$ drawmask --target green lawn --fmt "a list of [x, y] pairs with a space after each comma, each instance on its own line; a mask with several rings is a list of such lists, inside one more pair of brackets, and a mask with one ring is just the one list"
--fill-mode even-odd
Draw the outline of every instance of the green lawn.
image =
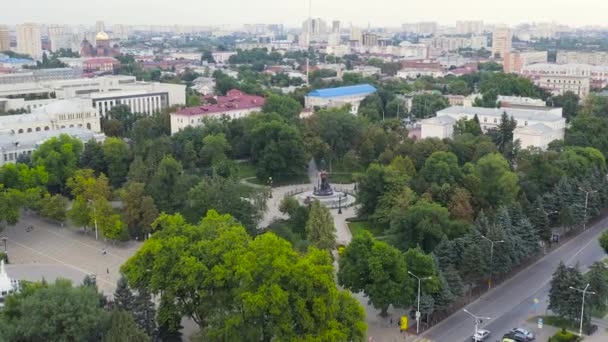
[[240, 183], [238, 186], [241, 197], [246, 197], [248, 198], [255, 193], [255, 192], [259, 190], [255, 188], [245, 184]]
[[384, 230], [382, 227], [375, 226], [370, 223], [370, 221], [358, 221], [354, 222], [347, 222], [352, 235], [355, 236], [362, 233], [364, 231], [369, 231], [373, 236], [378, 237], [385, 235]]
[[244, 162], [242, 163], [238, 163], [238, 178], [241, 179], [245, 178], [256, 177], [256, 170], [254, 165], [250, 162]]
[[541, 316], [535, 316], [527, 320], [529, 322], [537, 323], [538, 318], [542, 318], [545, 325], [547, 325], [559, 328], [565, 328], [574, 331], [578, 331], [579, 327], [578, 323], [563, 319], [557, 316], [545, 316], [539, 315]]

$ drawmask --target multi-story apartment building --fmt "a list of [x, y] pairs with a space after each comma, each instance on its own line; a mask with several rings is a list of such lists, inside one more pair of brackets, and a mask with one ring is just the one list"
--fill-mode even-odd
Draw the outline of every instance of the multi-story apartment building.
[[608, 84], [608, 66], [597, 66], [585, 64], [560, 64], [540, 63], [526, 66], [522, 69], [522, 74], [532, 79], [536, 79], [541, 76], [558, 76], [579, 77], [588, 78], [591, 88], [605, 88]]
[[0, 25], [0, 52], [5, 51], [9, 51], [10, 49], [10, 39], [9, 28], [5, 25]]
[[12, 84], [29, 83], [60, 80], [80, 78], [83, 74], [83, 70], [78, 68], [56, 68], [52, 69], [44, 69], [27, 71], [8, 74], [0, 74], [0, 85], [4, 84], [8, 85]]
[[464, 48], [471, 48], [477, 50], [483, 48], [487, 48], [487, 36], [458, 37], [454, 37], [440, 36], [436, 37], [420, 39], [420, 43], [428, 46], [441, 52], [445, 52], [454, 51]]
[[526, 51], [522, 52], [510, 52], [504, 55], [502, 63], [505, 73], [515, 73], [519, 74], [522, 72], [523, 68], [529, 65], [539, 63], [546, 63], [548, 58], [548, 51]]
[[461, 35], [468, 34], [478, 35], [482, 33], [483, 33], [483, 28], [484, 26], [483, 21], [457, 21], [456, 24], [456, 32], [459, 34], [463, 34]]
[[57, 51], [61, 49], [67, 49], [71, 48], [71, 40], [70, 42], [71, 35], [67, 32], [65, 27], [61, 25], [50, 25], [48, 28], [48, 36], [50, 41], [51, 47], [50, 46], [51, 51]]
[[492, 47], [492, 56], [496, 58], [504, 58], [511, 51], [512, 47], [512, 38], [513, 34], [511, 29], [507, 27], [498, 27], [494, 29], [492, 39], [493, 40]]
[[608, 65], [608, 52], [590, 52], [568, 51], [557, 51], [556, 62], [558, 64], [586, 64], [598, 66], [604, 65]]
[[42, 58], [42, 49], [41, 34], [40, 29], [38, 25], [33, 23], [25, 23], [17, 26], [16, 32], [17, 42], [17, 52], [28, 55], [34, 58], [38, 59]]
[[590, 92], [590, 77], [562, 76], [554, 75], [556, 76], [541, 76], [535, 80], [535, 84], [555, 95], [562, 95], [567, 92], [571, 92], [577, 95], [581, 98], [585, 98]]

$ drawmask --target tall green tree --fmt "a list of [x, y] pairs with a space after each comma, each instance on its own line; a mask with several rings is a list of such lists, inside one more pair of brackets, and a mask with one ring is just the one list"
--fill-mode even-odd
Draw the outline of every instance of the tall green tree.
[[151, 231], [151, 224], [157, 217], [159, 212], [154, 203], [154, 199], [150, 196], [146, 195], [144, 184], [134, 182], [128, 184], [121, 195], [124, 208], [123, 213], [129, 230], [132, 237], [138, 237], [144, 239]]
[[336, 244], [336, 230], [332, 216], [328, 208], [323, 205], [318, 201], [314, 201], [311, 205], [305, 229], [307, 240], [314, 246], [320, 249], [330, 250], [334, 248]]
[[131, 160], [129, 147], [123, 140], [116, 138], [108, 137], [103, 144], [103, 150], [104, 160], [107, 166], [108, 176], [111, 184], [115, 187], [119, 187], [126, 179], [126, 178]]
[[608, 300], [608, 269], [603, 262], [595, 262], [590, 266], [588, 271], [585, 275], [585, 279], [589, 285], [589, 291], [595, 292], [592, 298], [588, 298], [590, 306], [598, 311], [602, 311], [606, 309]]
[[32, 155], [32, 164], [35, 166], [43, 166], [49, 175], [48, 185], [55, 188], [60, 191], [63, 191], [67, 181], [73, 175], [77, 168], [80, 157], [83, 151], [83, 145], [81, 141], [64, 134], [58, 137], [54, 137], [44, 142]]
[[410, 304], [414, 295], [413, 284], [407, 273], [408, 269], [403, 256], [400, 251], [383, 242], [376, 240], [369, 233], [365, 232], [353, 237], [352, 241], [344, 250], [339, 260], [338, 283], [353, 292], [364, 292], [370, 304], [381, 311], [381, 315], [386, 316], [390, 305], [397, 308], [403, 308]]
[[103, 339], [104, 342], [122, 342], [126, 341], [141, 342], [149, 342], [150, 338], [137, 326], [132, 316], [128, 312], [117, 310], [113, 310], [110, 315], [110, 327]]
[[298, 118], [298, 117], [302, 111], [302, 106], [297, 101], [290, 97], [273, 94], [271, 94], [266, 100], [262, 109], [265, 113], [276, 113], [280, 115], [286, 119], [290, 121]]
[[582, 297], [579, 292], [571, 289], [571, 287], [582, 289], [587, 285], [584, 282], [583, 276], [579, 270], [578, 265], [575, 267], [568, 267], [561, 261], [559, 265], [554, 273], [551, 282], [551, 287], [549, 293], [549, 309], [561, 317], [568, 320], [575, 321], [580, 321], [580, 312]]

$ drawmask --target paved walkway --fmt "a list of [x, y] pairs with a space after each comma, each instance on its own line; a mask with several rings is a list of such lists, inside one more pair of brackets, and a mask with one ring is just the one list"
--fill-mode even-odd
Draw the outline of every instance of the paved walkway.
[[[7, 237], [7, 249], [11, 263], [7, 270], [9, 276], [19, 279], [37, 281], [44, 279], [52, 281], [58, 277], [67, 278], [78, 284], [86, 275], [96, 274], [99, 289], [107, 295], [112, 295], [119, 276], [119, 268], [142, 244], [138, 242], [129, 242], [123, 245], [107, 243], [102, 239], [95, 241], [94, 232], [84, 233], [81, 228], [67, 226], [63, 228], [39, 219], [34, 216], [24, 213], [16, 225], [7, 227], [0, 235]], [[34, 230], [30, 232], [25, 231], [27, 226], [33, 226]]]

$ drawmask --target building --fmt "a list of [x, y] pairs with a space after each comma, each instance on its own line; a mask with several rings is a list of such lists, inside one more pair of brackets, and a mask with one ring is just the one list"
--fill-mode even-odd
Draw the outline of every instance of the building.
[[502, 62], [504, 71], [507, 73], [514, 73], [521, 74], [523, 69], [527, 66], [532, 64], [539, 63], [546, 63], [548, 58], [548, 51], [527, 51], [525, 52], [510, 52], [505, 55]]
[[493, 40], [492, 47], [492, 56], [495, 58], [504, 58], [511, 51], [512, 47], [512, 40], [513, 34], [511, 29], [507, 27], [498, 27], [494, 29], [492, 39]]
[[3, 258], [0, 262], [0, 308], [4, 307], [5, 297], [9, 294], [18, 290], [18, 282], [14, 280], [10, 279], [5, 269], [5, 264]]
[[608, 65], [608, 52], [590, 52], [568, 51], [557, 51], [556, 62], [558, 64], [585, 64], [597, 66]]
[[238, 90], [234, 89], [227, 92], [226, 96], [219, 96], [214, 100], [218, 103], [181, 109], [171, 114], [171, 133], [173, 134], [187, 127], [196, 127], [204, 124], [205, 119], [210, 118], [218, 118], [227, 117], [235, 119], [247, 116], [252, 113], [261, 111], [265, 101], [263, 97], [246, 94]]
[[483, 33], [483, 28], [484, 26], [483, 21], [457, 21], [456, 24], [456, 33], [461, 35], [465, 35], [470, 34], [478, 35]]
[[546, 102], [541, 99], [536, 99], [527, 97], [511, 96], [505, 96], [499, 95], [496, 102], [499, 102], [501, 107], [546, 107]]
[[420, 35], [427, 36], [436, 34], [438, 26], [437, 22], [417, 22], [419, 23], [402, 24], [402, 28], [404, 32], [412, 33]]
[[426, 45], [435, 50], [437, 50], [437, 54], [440, 54], [444, 52], [456, 51], [460, 49], [467, 48], [478, 50], [483, 48], [487, 48], [487, 36], [455, 37], [440, 36], [436, 37], [426, 38], [420, 39], [420, 43]]
[[9, 51], [10, 49], [10, 38], [9, 29], [8, 27], [4, 25], [0, 25], [0, 52], [5, 51]]
[[329, 107], [342, 107], [346, 105], [351, 105], [351, 114], [357, 114], [361, 101], [366, 97], [376, 92], [376, 88], [368, 84], [364, 84], [358, 85], [334, 88], [318, 89], [311, 92], [305, 96], [305, 108], [311, 109], [315, 107], [320, 107], [324, 108]]
[[96, 23], [95, 28], [96, 28], [95, 32], [101, 32], [105, 31], [105, 25], [104, 21], [100, 20], [99, 19]]
[[53, 81], [58, 80], [73, 79], [82, 77], [83, 73], [82, 69], [74, 68], [55, 68], [51, 69], [40, 69], [9, 74], [4, 75], [0, 75], [0, 84], [8, 84], [31, 83], [46, 81]]
[[397, 72], [397, 77], [404, 79], [414, 79], [419, 78], [423, 76], [427, 76], [435, 78], [444, 77], [445, 73], [442, 69], [438, 68], [403, 68]]
[[215, 92], [215, 86], [216, 82], [213, 78], [205, 77], [199, 77], [194, 80], [193, 81], [192, 89], [204, 96], [211, 95]]
[[357, 73], [363, 75], [361, 76], [369, 77], [379, 75], [381, 74], [381, 68], [372, 66], [356, 66], [351, 70], [344, 70], [343, 73]]
[[230, 57], [237, 54], [237, 52], [233, 51], [217, 51], [212, 53], [213, 58], [215, 62], [216, 63], [220, 64], [224, 64], [228, 62]]
[[17, 25], [16, 33], [17, 41], [17, 52], [19, 53], [28, 55], [36, 59], [42, 59], [42, 49], [41, 34], [40, 29], [38, 25], [33, 23], [26, 23], [21, 25]]
[[37, 132], [62, 129], [74, 127], [85, 128], [94, 132], [100, 132], [100, 117], [95, 109], [91, 107], [87, 100], [73, 99], [71, 100], [55, 100], [51, 103], [34, 109], [31, 113], [23, 114], [0, 116], [0, 131], [7, 132], [18, 135], [25, 133]]
[[351, 24], [350, 34], [349, 38], [350, 42], [356, 44], [360, 44], [362, 41], [362, 32], [360, 28], [355, 26], [352, 26]]
[[586, 97], [590, 92], [590, 77], [562, 76], [557, 76], [542, 76], [535, 80], [535, 84], [548, 91], [553, 95], [557, 96], [562, 95], [567, 92], [572, 92], [577, 95], [582, 99]]
[[113, 57], [119, 55], [120, 51], [118, 45], [112, 46], [110, 38], [108, 34], [103, 31], [99, 31], [95, 37], [95, 47], [85, 38], [82, 42], [80, 52], [81, 56], [86, 57]]
[[127, 40], [129, 35], [129, 31], [127, 27], [125, 25], [119, 24], [114, 24], [112, 27], [112, 34], [114, 38], [121, 40]]
[[36, 62], [30, 59], [18, 58], [4, 58], [0, 57], [0, 66], [4, 68], [17, 69], [21, 69], [25, 66], [35, 66]]
[[370, 47], [371, 46], [377, 46], [378, 44], [378, 38], [379, 38], [377, 34], [369, 32], [367, 32], [362, 34], [362, 39], [361, 44], [364, 46]]
[[591, 87], [600, 89], [608, 86], [608, 66], [597, 66], [585, 64], [562, 64], [540, 63], [527, 66], [522, 70], [522, 74], [534, 80], [538, 79], [541, 76], [561, 76], [584, 77], [589, 78]]
[[459, 119], [472, 119], [477, 116], [483, 131], [498, 127], [503, 113], [515, 119], [517, 126], [514, 132], [514, 140], [519, 140], [522, 148], [535, 147], [546, 149], [550, 142], [564, 138], [566, 124], [566, 120], [562, 117], [562, 108], [546, 108], [540, 107], [533, 109], [497, 108], [467, 107], [458, 107], [454, 106], [438, 111], [436, 117], [426, 119], [421, 121], [421, 138], [427, 138], [431, 137], [443, 139], [452, 137], [453, 133], [453, 127]]
[[90, 73], [99, 75], [106, 74], [112, 74], [120, 67], [120, 63], [117, 59], [110, 57], [99, 57], [95, 58], [84, 59], [82, 68], [85, 73]]
[[70, 49], [71, 47], [70, 36], [66, 30], [64, 26], [58, 25], [50, 25], [48, 28], [48, 35], [50, 42], [50, 51], [58, 51], [61, 49]]
[[85, 128], [73, 127], [54, 130], [43, 131], [37, 132], [25, 133], [18, 135], [5, 132], [0, 132], [0, 167], [9, 163], [14, 163], [24, 157], [30, 157], [35, 150], [46, 141], [52, 138], [65, 134], [78, 139], [85, 144], [92, 140], [100, 142], [105, 141], [105, 135], [102, 133], [96, 133]]

